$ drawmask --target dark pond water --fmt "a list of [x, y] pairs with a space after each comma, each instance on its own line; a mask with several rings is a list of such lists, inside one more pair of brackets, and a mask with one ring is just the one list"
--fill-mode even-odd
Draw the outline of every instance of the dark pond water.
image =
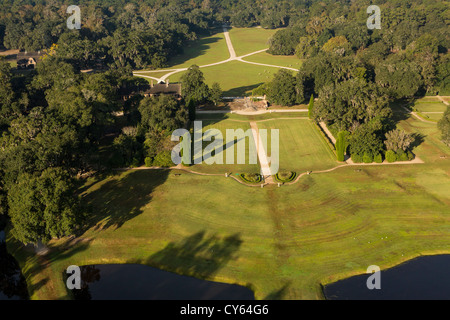
[[5, 241], [5, 236], [4, 232], [0, 229], [0, 300], [17, 300], [28, 299], [28, 295], [26, 283], [24, 277], [22, 276], [20, 268], [17, 262], [7, 251]]
[[324, 294], [327, 299], [336, 300], [450, 300], [450, 255], [438, 255], [434, 256], [424, 256], [411, 260], [393, 268], [385, 270], [381, 270], [381, 290], [374, 289], [370, 291], [367, 287], [366, 282], [370, 275], [368, 274], [356, 276], [333, 283], [324, 287]]
[[143, 265], [131, 264], [111, 264], [109, 265], [98, 265], [84, 266], [80, 267], [81, 271], [81, 290], [72, 290], [75, 300], [126, 300], [130, 299], [137, 300], [254, 300], [254, 293], [246, 287], [222, 283], [207, 281], [179, 275]]

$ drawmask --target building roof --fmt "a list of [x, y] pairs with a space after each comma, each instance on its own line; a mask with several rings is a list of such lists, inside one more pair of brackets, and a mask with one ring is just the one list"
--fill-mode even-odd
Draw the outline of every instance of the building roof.
[[181, 95], [181, 84], [157, 84], [152, 86], [151, 86], [143, 93], [148, 94], [176, 94]]

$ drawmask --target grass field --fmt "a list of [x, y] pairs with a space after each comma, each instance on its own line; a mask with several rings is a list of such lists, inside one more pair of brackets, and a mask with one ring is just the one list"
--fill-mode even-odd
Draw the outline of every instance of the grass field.
[[272, 65], [282, 66], [296, 69], [300, 69], [301, 65], [302, 65], [303, 61], [299, 59], [295, 56], [278, 56], [272, 55], [265, 52], [260, 53], [243, 58], [246, 61]]
[[271, 36], [275, 34], [277, 30], [273, 29], [253, 28], [233, 28], [229, 30], [231, 40], [232, 40], [237, 56], [240, 56], [264, 49], [269, 48], [269, 44], [268, 42]]
[[[227, 115], [203, 115], [214, 119], [204, 123], [205, 129], [249, 128], [248, 121], [257, 121], [259, 129], [280, 129], [281, 168], [299, 172], [314, 171], [291, 186], [256, 188], [248, 187], [222, 175], [226, 168], [200, 165], [189, 167], [196, 171], [217, 173], [221, 176], [203, 176], [168, 170], [130, 170], [106, 176], [96, 176], [84, 181], [79, 191], [83, 204], [92, 209], [88, 224], [79, 238], [50, 241], [51, 252], [45, 257], [38, 257], [22, 247], [8, 234], [8, 250], [19, 262], [27, 281], [31, 297], [35, 299], [59, 299], [70, 298], [63, 281], [63, 272], [70, 265], [121, 263], [140, 263], [185, 275], [191, 275], [199, 278], [244, 285], [254, 290], [257, 299], [324, 299], [320, 286], [357, 274], [364, 274], [369, 265], [377, 265], [384, 269], [423, 254], [450, 253], [450, 148], [442, 144], [436, 124], [421, 122], [398, 108], [393, 108], [401, 129], [416, 134], [417, 142], [413, 152], [426, 163], [417, 165], [349, 166], [326, 173], [314, 173], [338, 165], [331, 151], [310, 120], [280, 119], [298, 113], [251, 116]], [[230, 169], [234, 172], [259, 170], [257, 165]], [[269, 116], [278, 119], [266, 121]]]
[[319, 133], [312, 121], [308, 120], [287, 120], [281, 119], [281, 120], [261, 122], [258, 123], [258, 128], [268, 130], [268, 156], [271, 156], [271, 148], [270, 129], [279, 129], [279, 152], [280, 170], [296, 171], [298, 173], [303, 173], [307, 171], [313, 171], [330, 169], [338, 165], [335, 156]]
[[439, 102], [422, 102], [416, 101], [413, 107], [413, 108], [419, 112], [444, 112], [448, 108], [447, 107], [444, 103], [437, 101]]
[[195, 64], [201, 66], [225, 60], [229, 58], [229, 53], [222, 29], [216, 31], [212, 36], [204, 37], [192, 42], [184, 47], [184, 52], [181, 54], [173, 57], [169, 59], [167, 69], [172, 69], [187, 68]]
[[285, 112], [279, 113], [273, 112], [275, 113], [268, 113], [257, 115], [245, 115], [232, 113], [222, 114], [197, 114], [197, 120], [223, 120], [227, 119], [243, 121], [262, 121], [270, 119], [293, 118], [308, 117], [308, 112]]
[[[204, 74], [206, 83], [211, 86], [214, 82], [218, 82], [224, 92], [224, 96], [241, 96], [250, 94], [253, 89], [265, 82], [271, 80], [273, 76], [279, 69], [277, 68], [267, 67], [242, 63], [243, 62], [233, 61], [231, 62], [201, 69]], [[174, 83], [179, 81], [184, 73], [180, 72], [170, 77], [170, 82]]]
[[[234, 130], [241, 129], [245, 132], [251, 128], [248, 122], [238, 122], [226, 120], [222, 121], [206, 120], [202, 121], [203, 133], [210, 129], [217, 129], [222, 133], [224, 144], [223, 152], [215, 155], [221, 157], [223, 161], [223, 164], [213, 164], [209, 165], [204, 162], [200, 164], [190, 166], [189, 169], [197, 172], [219, 174], [224, 175], [224, 173], [260, 173], [260, 168], [258, 164], [250, 164], [249, 160], [249, 138], [245, 138], [246, 148], [246, 159], [245, 164], [238, 164], [237, 155], [236, 144], [231, 145], [227, 143], [226, 129], [230, 129]], [[234, 164], [226, 164], [226, 153], [234, 148], [235, 159]], [[203, 150], [205, 150], [206, 146], [212, 142], [203, 142]]]

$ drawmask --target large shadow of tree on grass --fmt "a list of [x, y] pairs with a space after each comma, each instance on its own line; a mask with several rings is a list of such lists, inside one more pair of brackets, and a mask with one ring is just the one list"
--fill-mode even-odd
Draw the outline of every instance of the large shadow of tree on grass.
[[[206, 54], [210, 48], [210, 46], [222, 40], [221, 36], [213, 36], [223, 32], [222, 28], [218, 28], [211, 31], [210, 35], [202, 35], [205, 36], [211, 36], [208, 38], [201, 38], [192, 42], [188, 43], [188, 47], [195, 46], [196, 49], [195, 52], [191, 50], [190, 51], [184, 50], [169, 60], [167, 64], [167, 68], [171, 68], [177, 65], [182, 64], [190, 60]], [[219, 62], [218, 60], [214, 62]]]
[[138, 170], [115, 176], [103, 184], [96, 190], [83, 195], [81, 201], [89, 213], [84, 226], [80, 231], [83, 233], [88, 229], [93, 227], [102, 228], [119, 228], [127, 221], [137, 216], [143, 212], [142, 208], [150, 202], [152, 198], [152, 192], [166, 181], [170, 173], [170, 170]]
[[190, 236], [179, 242], [171, 242], [162, 250], [152, 255], [147, 259], [129, 262], [130, 263], [147, 264], [165, 270], [179, 274], [204, 279], [209, 279], [230, 261], [238, 258], [237, 254], [243, 242], [239, 234], [234, 234], [227, 237], [219, 237], [215, 235], [207, 236], [204, 230]]

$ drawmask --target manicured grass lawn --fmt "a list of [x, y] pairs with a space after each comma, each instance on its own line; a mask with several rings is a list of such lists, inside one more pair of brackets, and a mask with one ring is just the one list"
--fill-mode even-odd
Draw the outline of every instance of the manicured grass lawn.
[[[242, 63], [238, 61], [233, 61], [227, 63], [215, 66], [204, 68], [201, 69], [205, 77], [206, 83], [211, 86], [214, 82], [218, 82], [224, 92], [224, 96], [242, 96], [251, 94], [251, 90], [257, 87], [263, 83], [272, 79], [274, 74], [280, 69], [277, 68], [267, 67]], [[179, 81], [183, 74], [183, 71], [170, 77], [170, 82], [174, 83]]]
[[419, 112], [446, 112], [444, 111], [448, 108], [447, 107], [444, 103], [437, 101], [439, 102], [417, 102], [415, 103], [413, 108]]
[[[35, 273], [36, 262], [31, 255], [19, 254], [10, 239], [9, 248], [19, 260], [29, 283], [35, 283], [31, 290], [32, 298], [66, 298], [62, 274], [69, 265], [120, 263], [140, 263], [187, 275], [201, 269], [196, 275], [210, 279], [246, 285], [254, 290], [257, 298], [310, 299], [323, 299], [320, 285], [363, 272], [372, 264], [386, 268], [421, 254], [450, 252], [450, 199], [434, 191], [420, 186], [415, 182], [423, 179], [423, 171], [436, 171], [434, 184], [448, 186], [450, 182], [448, 171], [423, 165], [419, 171], [412, 166], [386, 166], [381, 167], [364, 167], [358, 172], [351, 167], [324, 174], [307, 176], [298, 184], [288, 187], [248, 188], [224, 177], [206, 177], [184, 174], [176, 177], [172, 171], [129, 171], [99, 181], [89, 180], [83, 193], [85, 202], [93, 207], [95, 226], [88, 230], [77, 244], [64, 249], [64, 241], [52, 241], [53, 251], [48, 258], [49, 265], [40, 273]], [[229, 238], [235, 243], [231, 253], [225, 249]]]
[[302, 65], [303, 61], [299, 59], [295, 56], [278, 56], [272, 55], [265, 52], [253, 55], [244, 58], [243, 60], [253, 62], [272, 65], [282, 66], [296, 69], [300, 69], [301, 65]]
[[[239, 122], [226, 120], [220, 121], [210, 120], [202, 121], [203, 133], [210, 129], [216, 129], [220, 131], [223, 137], [224, 151], [217, 156], [221, 156], [223, 160], [223, 164], [213, 164], [209, 165], [205, 163], [190, 166], [189, 169], [197, 172], [219, 174], [224, 175], [226, 172], [231, 173], [260, 173], [260, 169], [258, 163], [254, 164], [249, 164], [249, 138], [245, 138], [246, 148], [246, 159], [245, 164], [237, 164], [237, 149], [236, 144], [228, 144], [227, 142], [226, 129], [234, 130], [241, 129], [245, 132], [250, 128], [249, 122]], [[234, 148], [235, 159], [234, 164], [226, 164], [226, 153]], [[203, 148], [212, 143], [213, 142], [203, 142]]]
[[268, 48], [269, 48], [268, 42], [271, 36], [275, 34], [277, 30], [273, 29], [253, 28], [233, 28], [229, 30], [231, 40], [235, 49], [237, 56], [241, 56], [250, 53]]
[[[254, 290], [257, 299], [322, 299], [321, 286], [353, 275], [365, 273], [368, 265], [379, 265], [382, 270], [422, 254], [450, 253], [450, 149], [440, 142], [439, 133], [435, 124], [425, 123], [411, 117], [400, 122], [399, 127], [409, 132], [420, 134], [423, 142], [413, 151], [427, 163], [419, 165], [399, 165], [346, 167], [327, 173], [315, 173], [302, 177], [298, 183], [290, 186], [257, 188], [247, 187], [223, 176], [201, 176], [170, 170], [141, 170], [121, 172], [111, 176], [89, 178], [80, 189], [83, 203], [92, 207], [88, 230], [70, 243], [67, 239], [50, 241], [51, 252], [46, 258], [39, 258], [24, 250], [8, 235], [8, 250], [18, 259], [28, 283], [32, 298], [69, 298], [63, 282], [63, 272], [70, 265], [121, 263], [140, 263], [187, 275], [195, 275], [200, 278], [245, 285]], [[257, 123], [259, 128], [280, 128], [281, 150], [281, 161], [288, 156], [296, 167], [289, 170], [306, 171], [331, 164], [334, 160], [309, 120], [278, 120]], [[238, 123], [230, 120], [210, 124], [212, 128], [234, 127]], [[323, 155], [318, 159], [305, 153], [309, 151]]]
[[297, 117], [295, 118], [302, 117], [307, 117], [309, 113], [305, 112], [285, 112], [281, 113], [267, 113], [259, 115], [249, 115], [233, 114], [229, 113], [225, 114], [197, 114], [197, 120], [222, 120], [227, 119], [243, 121], [259, 121], [271, 119], [290, 118]]
[[170, 58], [168, 62], [168, 67], [164, 69], [169, 69], [187, 68], [195, 64], [200, 66], [225, 60], [229, 58], [229, 53], [222, 29], [221, 29], [211, 36], [204, 37], [192, 42], [184, 47], [184, 52], [181, 54]]
[[298, 173], [303, 173], [307, 171], [312, 171], [330, 169], [339, 165], [334, 155], [318, 131], [314, 126], [313, 122], [309, 120], [280, 120], [273, 121], [258, 122], [258, 129], [268, 129], [268, 157], [271, 153], [271, 148], [270, 129], [279, 129], [279, 156], [280, 170], [296, 171]]
[[[144, 72], [146, 73], [142, 73], [142, 75], [149, 76], [154, 78], [158, 78], [158, 79], [169, 73], [170, 72]], [[151, 83], [152, 79], [144, 77], [141, 77], [146, 80], [150, 83]], [[157, 81], [153, 80], [154, 83], [157, 83], [155, 82]], [[138, 76], [140, 75], [135, 75]]]

